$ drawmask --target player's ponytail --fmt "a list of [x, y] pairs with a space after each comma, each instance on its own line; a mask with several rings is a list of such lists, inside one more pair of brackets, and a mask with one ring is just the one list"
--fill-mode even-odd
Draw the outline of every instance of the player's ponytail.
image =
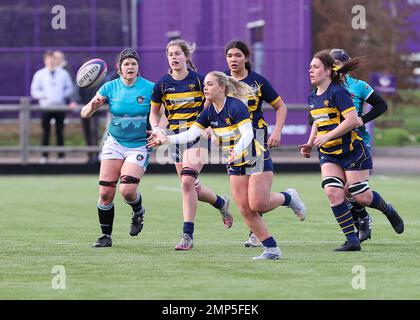
[[213, 71], [208, 74], [216, 78], [219, 85], [225, 87], [225, 95], [233, 97], [246, 102], [250, 96], [254, 96], [254, 93], [251, 87], [245, 83], [223, 73], [218, 71]]
[[329, 50], [323, 50], [315, 54], [313, 58], [316, 58], [320, 60], [326, 69], [331, 69], [331, 78], [332, 82], [339, 83], [343, 83], [344, 80], [342, 76], [358, 68], [361, 62], [361, 58], [353, 58], [342, 65], [341, 67], [335, 64], [335, 59], [331, 55]]

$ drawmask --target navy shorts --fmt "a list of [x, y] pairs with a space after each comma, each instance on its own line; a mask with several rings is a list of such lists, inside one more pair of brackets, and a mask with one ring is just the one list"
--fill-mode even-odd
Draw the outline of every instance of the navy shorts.
[[269, 151], [267, 150], [251, 164], [247, 164], [239, 166], [231, 165], [227, 165], [227, 169], [228, 175], [245, 176], [243, 175], [249, 176], [255, 173], [270, 171], [272, 172], [274, 171], [272, 159]]
[[321, 167], [325, 163], [333, 163], [337, 164], [342, 167], [344, 171], [359, 171], [372, 169], [372, 160], [371, 155], [369, 149], [363, 141], [356, 140], [353, 145], [354, 147], [353, 151], [350, 151], [342, 155], [330, 155], [319, 152], [319, 159]]
[[186, 144], [179, 144], [171, 145], [169, 146], [172, 160], [177, 163], [179, 163], [183, 162], [183, 159], [182, 159], [184, 151], [188, 149], [198, 148], [202, 148], [207, 149], [208, 152], [210, 152], [211, 144], [211, 139], [205, 138], [200, 136], [195, 140]]

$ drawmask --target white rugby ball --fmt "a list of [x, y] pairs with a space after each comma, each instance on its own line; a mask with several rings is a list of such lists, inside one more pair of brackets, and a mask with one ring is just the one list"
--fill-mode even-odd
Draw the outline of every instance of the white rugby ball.
[[76, 76], [76, 81], [78, 86], [84, 88], [97, 86], [102, 82], [106, 75], [107, 71], [107, 64], [101, 59], [92, 59], [83, 64], [79, 69]]

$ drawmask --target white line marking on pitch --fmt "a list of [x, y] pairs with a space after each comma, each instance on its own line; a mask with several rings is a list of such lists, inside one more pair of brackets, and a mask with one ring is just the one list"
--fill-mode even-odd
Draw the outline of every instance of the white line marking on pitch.
[[167, 191], [177, 192], [181, 192], [182, 191], [178, 188], [173, 187], [161, 186], [157, 185], [159, 186], [155, 186], [155, 189]]

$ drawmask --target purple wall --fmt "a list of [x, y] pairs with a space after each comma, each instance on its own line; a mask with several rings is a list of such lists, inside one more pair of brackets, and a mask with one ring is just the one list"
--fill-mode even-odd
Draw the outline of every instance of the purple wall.
[[305, 103], [310, 87], [307, 78], [307, 65], [310, 59], [311, 50], [310, 43], [310, 0], [238, 0], [234, 1], [218, 0], [209, 1], [203, 0], [183, 0], [181, 7], [178, 1], [167, 0], [144, 1], [139, 4], [139, 45], [144, 48], [154, 47], [160, 51], [154, 52], [153, 63], [143, 66], [143, 70], [146, 75], [153, 70], [158, 71], [163, 75], [168, 67], [165, 58], [165, 46], [168, 41], [166, 31], [181, 31], [181, 37], [197, 44], [197, 51], [194, 58], [195, 63], [201, 73], [206, 73], [212, 70], [226, 70], [226, 66], [223, 48], [229, 40], [237, 38], [250, 42], [250, 31], [245, 25], [249, 22], [261, 19], [265, 21], [263, 40], [265, 58], [262, 73], [274, 86], [279, 92], [287, 103]]

